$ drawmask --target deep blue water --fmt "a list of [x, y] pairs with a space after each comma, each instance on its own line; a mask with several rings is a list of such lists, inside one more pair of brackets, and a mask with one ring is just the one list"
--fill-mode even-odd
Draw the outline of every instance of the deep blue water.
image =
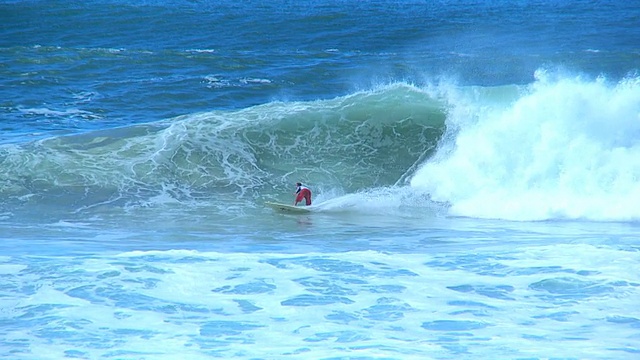
[[[396, 81], [403, 81], [422, 85], [450, 77], [460, 84], [488, 86], [531, 83], [538, 68], [545, 67], [596, 76], [603, 74], [617, 80], [638, 69], [638, 7], [636, 2], [508, 1], [378, 1], [370, 2], [336, 1], [263, 2], [207, 1], [189, 2], [105, 1], [69, 2], [22, 1], [1, 4], [2, 109], [14, 132], [45, 130], [91, 129], [158, 120], [215, 109], [236, 109], [278, 100], [286, 101], [326, 99]], [[34, 108], [62, 112], [62, 116], [23, 111]], [[79, 109], [87, 113], [68, 114], [69, 109]]]

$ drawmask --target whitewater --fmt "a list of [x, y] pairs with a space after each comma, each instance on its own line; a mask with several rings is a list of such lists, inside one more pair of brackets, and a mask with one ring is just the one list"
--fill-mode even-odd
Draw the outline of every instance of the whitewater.
[[[640, 263], [640, 88], [639, 11], [636, 2], [380, 1], [369, 2], [317, 1], [259, 3], [99, 0], [86, 2], [0, 1], [0, 205], [0, 357], [10, 359], [575, 359], [634, 359], [640, 356], [640, 276], [635, 270]], [[310, 214], [274, 212], [265, 202], [291, 204], [298, 180], [314, 190]]]

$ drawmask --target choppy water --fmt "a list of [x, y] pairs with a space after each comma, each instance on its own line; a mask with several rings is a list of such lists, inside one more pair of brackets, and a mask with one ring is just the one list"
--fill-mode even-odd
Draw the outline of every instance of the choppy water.
[[[637, 2], [377, 1], [217, 2], [103, 1], [80, 2], [2, 1], [0, 12], [0, 357], [15, 359], [107, 358], [122, 359], [206, 358], [395, 359], [504, 358], [521, 359], [634, 359], [640, 356], [640, 293], [638, 228], [640, 192], [640, 77], [636, 74], [640, 63], [640, 9]], [[281, 214], [263, 206], [264, 201], [292, 202], [295, 181], [303, 181], [314, 190], [314, 210], [308, 215]]]

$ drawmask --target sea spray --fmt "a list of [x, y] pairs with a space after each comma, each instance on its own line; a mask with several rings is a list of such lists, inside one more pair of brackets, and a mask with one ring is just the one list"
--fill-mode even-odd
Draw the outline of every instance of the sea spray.
[[446, 124], [455, 125], [455, 136], [445, 137], [438, 154], [424, 164], [411, 179], [411, 186], [429, 194], [435, 200], [450, 203], [450, 214], [465, 216], [519, 220], [568, 219], [586, 218], [593, 220], [627, 220], [640, 218], [640, 212], [636, 205], [640, 199], [640, 143], [637, 138], [640, 131], [640, 84], [637, 77], [611, 83], [604, 78], [591, 79], [554, 75], [539, 71], [535, 82], [525, 88], [522, 96], [516, 100], [488, 106], [482, 98], [455, 99]]

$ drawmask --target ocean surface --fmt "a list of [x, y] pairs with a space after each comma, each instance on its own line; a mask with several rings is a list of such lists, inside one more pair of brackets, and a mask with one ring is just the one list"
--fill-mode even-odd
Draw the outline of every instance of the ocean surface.
[[[640, 1], [356, 0], [244, 1], [0, 0], [0, 359], [30, 359], [640, 359], [640, 24]], [[270, 201], [291, 204], [297, 180], [313, 189], [312, 211], [304, 216], [277, 212], [263, 204]]]

